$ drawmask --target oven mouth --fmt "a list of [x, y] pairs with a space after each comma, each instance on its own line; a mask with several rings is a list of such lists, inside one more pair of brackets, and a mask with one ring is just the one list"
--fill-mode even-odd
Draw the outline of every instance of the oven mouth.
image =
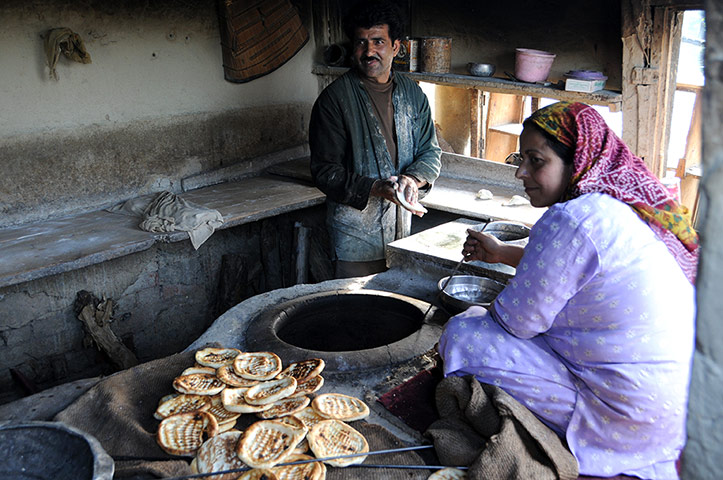
[[256, 351], [272, 351], [278, 354], [285, 363], [311, 358], [322, 358], [326, 364], [326, 370], [343, 371], [394, 365], [430, 350], [438, 340], [441, 333], [441, 325], [437, 323], [434, 309], [424, 318], [430, 303], [402, 295], [382, 291], [364, 290], [355, 292], [339, 291], [324, 292], [298, 297], [268, 309], [258, 315], [250, 324], [246, 334], [247, 347]]

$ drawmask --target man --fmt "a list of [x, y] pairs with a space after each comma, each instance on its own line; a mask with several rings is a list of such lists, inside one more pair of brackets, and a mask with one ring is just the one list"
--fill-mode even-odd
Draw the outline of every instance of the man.
[[401, 16], [395, 5], [385, 1], [360, 1], [344, 19], [344, 28], [352, 43], [352, 68], [326, 88], [320, 95], [313, 107], [310, 124], [311, 172], [318, 188], [327, 195], [327, 222], [330, 231], [337, 278], [367, 275], [386, 270], [385, 247], [389, 242], [410, 234], [411, 212], [400, 207], [397, 191], [412, 205], [417, 203], [419, 193], [426, 194], [440, 173], [440, 152], [427, 98], [415, 82], [391, 69], [394, 56], [399, 52], [402, 29]]

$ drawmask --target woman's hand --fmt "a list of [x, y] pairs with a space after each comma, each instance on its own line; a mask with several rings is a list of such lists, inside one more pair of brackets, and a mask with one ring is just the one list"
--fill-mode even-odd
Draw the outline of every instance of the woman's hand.
[[471, 229], [467, 229], [468, 236], [463, 246], [463, 254], [466, 261], [478, 260], [488, 263], [504, 263], [503, 251], [506, 246], [502, 241], [491, 235]]

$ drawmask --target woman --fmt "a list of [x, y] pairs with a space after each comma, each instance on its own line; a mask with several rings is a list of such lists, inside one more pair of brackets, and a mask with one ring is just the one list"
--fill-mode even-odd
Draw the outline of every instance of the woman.
[[664, 187], [613, 132], [594, 109], [584, 104], [560, 102], [539, 110], [526, 120], [520, 140], [522, 162], [515, 176], [522, 180], [533, 207], [550, 207], [531, 230], [528, 244], [524, 249], [505, 244], [486, 234], [470, 231], [463, 249], [468, 261], [502, 262], [517, 267], [515, 275], [488, 310], [476, 306], [449, 320], [439, 344], [445, 376], [475, 375], [480, 382], [497, 385], [512, 395], [565, 440], [578, 461], [581, 475], [608, 476], [623, 474], [650, 479], [677, 478], [675, 462], [684, 446], [687, 394], [694, 339], [695, 290], [694, 285], [699, 241], [687, 218], [687, 209], [679, 205]]

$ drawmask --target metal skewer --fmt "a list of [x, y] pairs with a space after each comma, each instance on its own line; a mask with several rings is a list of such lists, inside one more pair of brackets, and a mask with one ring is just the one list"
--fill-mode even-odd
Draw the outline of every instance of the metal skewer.
[[[398, 448], [351, 454], [333, 456], [320, 458], [314, 458], [306, 460], [301, 460], [292, 462], [280, 463], [274, 466], [283, 466], [319, 462], [324, 462], [330, 460], [382, 454], [389, 453], [393, 453], [434, 448], [434, 445], [422, 445], [416, 446]], [[169, 478], [168, 480], [184, 480], [233, 473], [241, 473], [252, 469], [252, 467], [243, 467], [213, 472], [188, 475]], [[386, 468], [399, 468], [395, 466], [389, 466]], [[401, 466], [408, 469], [411, 466]], [[375, 468], [382, 468], [381, 465]]]

